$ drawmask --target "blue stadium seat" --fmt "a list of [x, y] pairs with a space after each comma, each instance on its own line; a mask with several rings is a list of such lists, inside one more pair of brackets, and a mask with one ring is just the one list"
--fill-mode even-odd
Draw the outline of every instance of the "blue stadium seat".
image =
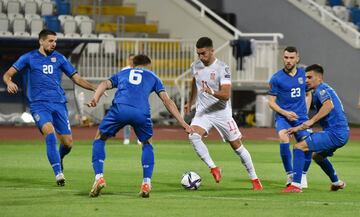
[[58, 15], [67, 15], [71, 14], [70, 7], [70, 3], [68, 2], [59, 2], [61, 3], [57, 3], [57, 11]]
[[43, 16], [46, 28], [55, 32], [60, 32], [61, 30], [60, 25], [60, 21], [59, 21], [57, 16]]
[[352, 8], [351, 10], [350, 8], [351, 14], [351, 21], [355, 24], [360, 23], [360, 8]]
[[339, 6], [344, 5], [342, 0], [328, 0], [328, 2], [329, 6], [333, 7], [334, 6]]

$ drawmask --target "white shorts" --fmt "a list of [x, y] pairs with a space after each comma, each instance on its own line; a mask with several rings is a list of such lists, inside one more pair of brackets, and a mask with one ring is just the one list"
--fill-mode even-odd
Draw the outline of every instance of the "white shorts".
[[234, 141], [238, 139], [241, 139], [242, 135], [236, 123], [232, 117], [217, 116], [211, 115], [204, 114], [200, 115], [195, 115], [191, 123], [192, 126], [196, 125], [202, 128], [208, 133], [213, 126], [219, 133], [222, 137], [224, 141]]

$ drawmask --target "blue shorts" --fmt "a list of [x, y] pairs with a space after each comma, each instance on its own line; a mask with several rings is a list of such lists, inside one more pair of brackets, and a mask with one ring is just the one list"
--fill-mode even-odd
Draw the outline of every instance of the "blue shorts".
[[35, 121], [37, 127], [41, 130], [44, 124], [49, 122], [53, 124], [55, 130], [58, 134], [65, 135], [71, 134], [71, 129], [68, 116], [68, 111], [65, 103], [57, 103], [42, 101], [38, 101], [30, 103], [30, 111]]
[[[282, 130], [287, 129], [301, 125], [303, 123], [309, 119], [305, 118], [294, 121], [290, 121], [284, 117], [282, 116], [277, 116], [275, 122], [275, 127], [277, 132], [281, 131]], [[294, 134], [297, 141], [298, 142], [304, 140], [304, 138], [309, 137], [312, 132], [311, 128], [306, 130], [301, 130]]]
[[130, 106], [122, 104], [113, 104], [110, 108], [105, 116], [101, 122], [99, 126], [99, 130], [101, 134], [111, 137], [115, 136], [118, 131], [122, 128], [127, 125], [131, 125], [133, 128], [138, 139], [143, 142], [151, 138], [153, 134], [153, 126], [150, 114], [144, 114], [143, 110]]
[[337, 130], [336, 132], [330, 131], [323, 131], [314, 133], [311, 135], [305, 140], [307, 144], [310, 151], [313, 151], [323, 156], [323, 157], [332, 156], [335, 151], [339, 148], [343, 146], [347, 143], [349, 136], [349, 130], [344, 129], [346, 130]]

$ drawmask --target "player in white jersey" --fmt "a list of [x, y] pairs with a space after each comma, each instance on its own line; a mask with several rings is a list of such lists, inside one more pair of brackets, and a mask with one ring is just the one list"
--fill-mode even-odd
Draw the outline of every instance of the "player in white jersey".
[[192, 105], [196, 97], [196, 113], [191, 123], [191, 127], [195, 133], [189, 135], [189, 139], [199, 157], [207, 164], [216, 182], [219, 183], [222, 177], [220, 168], [216, 166], [210, 155], [206, 145], [202, 142], [202, 137], [207, 135], [211, 128], [213, 127], [218, 131], [225, 141], [229, 143], [235, 152], [240, 158], [242, 163], [245, 167], [252, 182], [253, 190], [262, 190], [262, 185], [256, 174], [250, 154], [241, 142], [241, 134], [236, 123], [232, 117], [232, 112], [230, 100], [231, 90], [231, 74], [228, 66], [224, 63], [216, 58], [214, 54], [213, 44], [211, 39], [207, 37], [201, 37], [196, 44], [196, 50], [199, 57], [191, 66], [191, 70], [193, 75], [192, 87], [189, 97], [189, 101], [185, 106], [185, 112], [189, 113]]

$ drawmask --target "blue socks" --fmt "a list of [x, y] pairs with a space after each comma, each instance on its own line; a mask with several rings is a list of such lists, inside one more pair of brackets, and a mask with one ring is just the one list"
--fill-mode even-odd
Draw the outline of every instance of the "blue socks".
[[151, 144], [144, 144], [142, 148], [142, 157], [141, 161], [143, 169], [143, 178], [151, 178], [152, 176], [154, 165], [154, 155], [153, 148]]
[[328, 159], [329, 158], [325, 158], [324, 160], [320, 162], [316, 162], [328, 176], [333, 183], [339, 181], [338, 177], [337, 176], [336, 172], [331, 163]]
[[291, 174], [293, 172], [292, 161], [292, 157], [290, 149], [290, 143], [280, 143], [280, 153], [284, 168], [287, 174]]
[[60, 160], [60, 156], [56, 146], [57, 140], [56, 135], [53, 133], [51, 133], [47, 135], [45, 139], [47, 151], [47, 156], [50, 163], [53, 169], [55, 175], [57, 175], [63, 171], [61, 171]]
[[98, 139], [93, 141], [92, 156], [92, 161], [93, 167], [95, 174], [103, 174], [104, 170], [104, 165], [105, 155], [105, 141], [101, 140], [102, 139]]
[[310, 166], [312, 159], [312, 153], [314, 152], [309, 151], [307, 152], [305, 152], [305, 162], [303, 170], [303, 174], [306, 174]]
[[294, 171], [293, 182], [298, 183], [300, 184], [301, 182], [302, 174], [305, 162], [305, 155], [304, 151], [303, 151], [299, 149], [295, 149], [293, 150], [294, 158], [293, 162], [294, 166]]
[[64, 146], [63, 144], [60, 144], [59, 149], [60, 158], [62, 159], [71, 151], [71, 147]]

